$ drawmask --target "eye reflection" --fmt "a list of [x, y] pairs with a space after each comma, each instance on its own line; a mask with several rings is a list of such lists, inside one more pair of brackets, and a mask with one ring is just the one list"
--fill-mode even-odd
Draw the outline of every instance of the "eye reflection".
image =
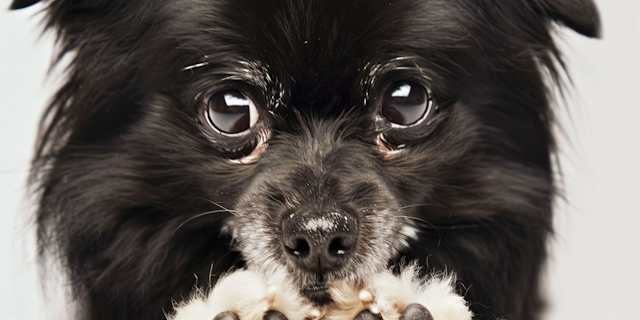
[[235, 90], [229, 90], [216, 93], [208, 101], [206, 110], [208, 119], [211, 125], [221, 132], [229, 134], [236, 134], [248, 130], [256, 124], [259, 117], [257, 110], [252, 100], [239, 91]]
[[395, 84], [385, 93], [381, 108], [381, 113], [386, 119], [395, 124], [402, 125], [410, 125], [417, 122], [427, 116], [430, 110], [431, 103], [429, 95], [424, 87], [415, 83], [406, 81]]
[[411, 86], [408, 84], [402, 84], [404, 85], [400, 85], [391, 95], [393, 97], [400, 97], [405, 98], [409, 96], [411, 91]]

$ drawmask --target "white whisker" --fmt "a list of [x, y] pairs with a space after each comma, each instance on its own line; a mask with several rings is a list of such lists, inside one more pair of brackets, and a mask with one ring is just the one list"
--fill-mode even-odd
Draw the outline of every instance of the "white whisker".
[[180, 70], [185, 71], [190, 70], [201, 67], [206, 66], [210, 63], [207, 62], [200, 62], [202, 63], [197, 63], [183, 68]]
[[224, 210], [217, 210], [207, 211], [196, 215], [189, 218], [183, 222], [174, 230], [169, 239], [168, 243], [170, 242], [173, 237], [177, 232], [181, 228], [188, 223], [198, 218], [216, 213], [226, 212], [230, 212], [231, 214], [231, 211], [227, 209], [222, 209]]

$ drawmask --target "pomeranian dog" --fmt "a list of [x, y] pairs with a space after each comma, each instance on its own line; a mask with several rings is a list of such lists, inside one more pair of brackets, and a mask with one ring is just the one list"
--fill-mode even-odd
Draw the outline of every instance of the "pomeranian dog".
[[[351, 299], [362, 303], [354, 316], [360, 319], [450, 320], [459, 318], [433, 313], [438, 304], [412, 303], [411, 297], [446, 283], [442, 294], [460, 298], [462, 318], [538, 320], [545, 307], [540, 282], [552, 226], [552, 204], [555, 192], [552, 164], [554, 145], [549, 87], [558, 85], [563, 62], [552, 38], [554, 21], [592, 38], [599, 36], [599, 14], [591, 0], [52, 0], [46, 2], [46, 28], [55, 32], [67, 76], [43, 116], [30, 182], [39, 193], [37, 219], [40, 255], [55, 257], [65, 269], [79, 320], [149, 320], [175, 316], [173, 312], [219, 299], [241, 300], [260, 289], [271, 303], [279, 292], [290, 292], [291, 306], [258, 309], [248, 300], [241, 303], [268, 319], [295, 318], [292, 312], [302, 310], [317, 318]], [[248, 320], [241, 309], [217, 310], [215, 318]], [[385, 290], [385, 277], [414, 289]], [[35, 4], [37, 0], [14, 0], [12, 10]], [[383, 296], [406, 295], [402, 303], [378, 300]], [[398, 312], [391, 316], [379, 310], [388, 302]]]

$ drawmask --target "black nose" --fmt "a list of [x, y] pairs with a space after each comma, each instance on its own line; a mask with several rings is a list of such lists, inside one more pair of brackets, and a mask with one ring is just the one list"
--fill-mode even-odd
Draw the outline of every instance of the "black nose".
[[357, 223], [351, 215], [340, 212], [333, 212], [321, 214], [303, 212], [305, 213], [294, 213], [285, 218], [283, 222], [283, 240], [286, 251], [291, 258], [299, 267], [316, 273], [320, 275], [327, 272], [340, 269], [350, 257], [358, 239]]

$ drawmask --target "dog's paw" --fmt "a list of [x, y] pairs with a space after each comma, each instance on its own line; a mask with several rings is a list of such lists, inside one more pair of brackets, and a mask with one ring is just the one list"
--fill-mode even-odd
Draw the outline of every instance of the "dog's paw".
[[378, 273], [364, 283], [357, 284], [341, 283], [335, 285], [330, 289], [337, 308], [328, 311], [325, 315], [325, 320], [343, 320], [347, 319], [364, 320], [469, 320], [473, 317], [464, 298], [456, 294], [453, 286], [455, 281], [452, 275], [435, 275], [425, 280], [418, 277], [417, 269], [409, 267], [404, 269], [400, 276], [396, 276], [389, 272]]
[[307, 301], [303, 299], [288, 281], [281, 274], [272, 274], [266, 275], [257, 272], [245, 270], [238, 270], [221, 278], [213, 289], [207, 294], [199, 291], [195, 292], [190, 299], [175, 306], [175, 314], [167, 318], [171, 320], [302, 320], [306, 318], [314, 318], [317, 312]]
[[[263, 317], [263, 320], [289, 320], [284, 314], [278, 311], [274, 310], [270, 310], [265, 313]], [[228, 311], [225, 311], [220, 313], [213, 318], [213, 320], [240, 320], [239, 316], [232, 312]]]
[[414, 303], [408, 305], [402, 312], [400, 316], [399, 320], [434, 320], [434, 319], [429, 310], [424, 306], [420, 304]]
[[228, 311], [224, 311], [222, 312], [217, 314], [213, 319], [214, 320], [239, 320], [239, 317], [235, 314], [232, 312]]
[[357, 316], [352, 320], [382, 320], [382, 319], [381, 315], [372, 313], [370, 310], [366, 309], [357, 314]]
[[221, 278], [213, 289], [207, 294], [197, 291], [188, 301], [175, 306], [176, 312], [169, 320], [301, 320], [309, 319], [332, 320], [470, 320], [472, 315], [464, 299], [455, 293], [453, 276], [433, 276], [425, 280], [417, 277], [417, 269], [408, 267], [398, 277], [387, 271], [376, 274], [364, 281], [341, 281], [333, 284], [330, 289], [334, 302], [322, 308], [317, 308], [310, 304], [282, 274], [266, 274], [245, 270], [237, 271]]
[[[290, 320], [282, 313], [278, 311], [274, 310], [270, 310], [265, 313], [262, 320]], [[240, 317], [234, 313], [229, 311], [225, 311], [220, 313], [213, 318], [213, 320], [240, 320]]]
[[[420, 304], [414, 303], [415, 304], [410, 304], [400, 313], [399, 320], [434, 320], [431, 314], [426, 307]], [[369, 309], [365, 309], [359, 313], [353, 320], [383, 320], [382, 315], [372, 313]]]

